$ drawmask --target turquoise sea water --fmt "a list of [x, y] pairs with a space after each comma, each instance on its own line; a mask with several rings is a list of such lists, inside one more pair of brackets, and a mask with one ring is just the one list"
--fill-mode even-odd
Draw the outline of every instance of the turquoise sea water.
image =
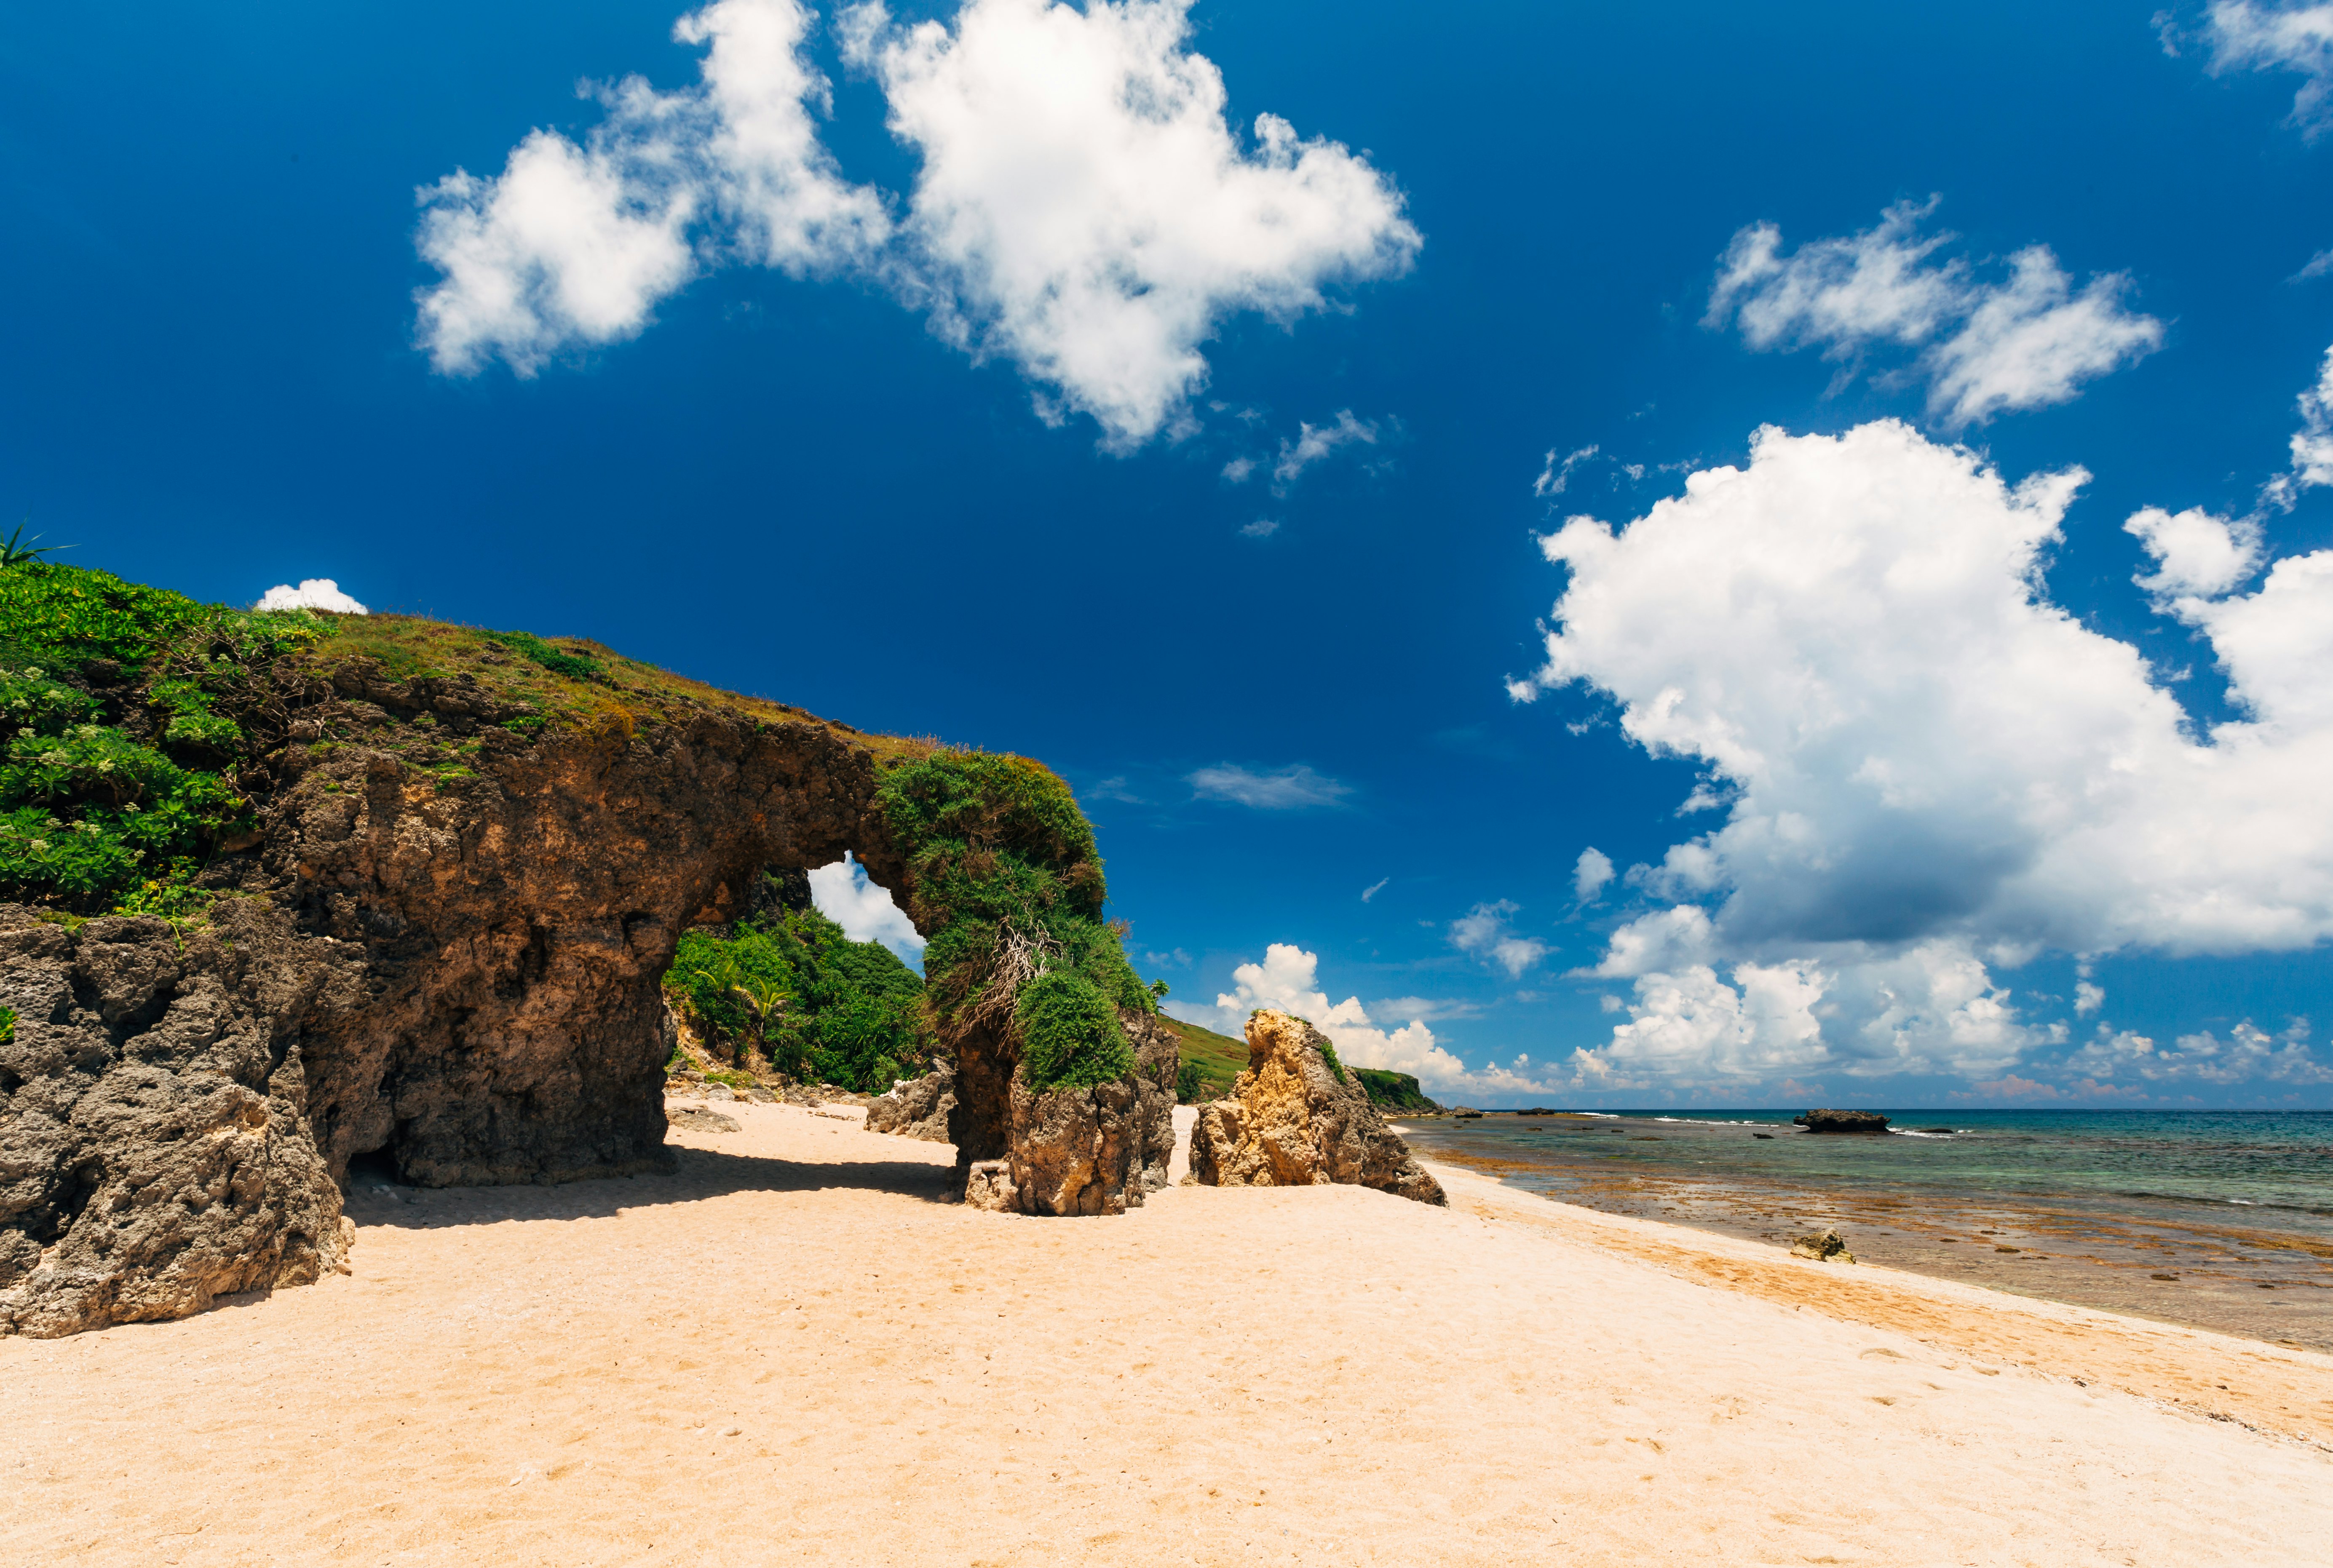
[[1423, 1157], [1465, 1165], [1559, 1200], [1784, 1244], [1810, 1228], [1837, 1227], [1864, 1260], [1977, 1284], [2333, 1351], [2333, 1112], [1988, 1111], [1883, 1109], [1894, 1124], [1887, 1134], [1811, 1134], [1792, 1124], [1791, 1109], [1512, 1114], [1405, 1121], [1401, 1130]]
[[[1598, 1114], [1589, 1120], [1630, 1124], [1631, 1132], [1608, 1133], [1606, 1158], [1667, 1167], [1696, 1166], [1714, 1177], [1740, 1176], [1820, 1184], [1944, 1187], [2034, 1200], [2102, 1199], [2145, 1205], [2170, 1204], [2237, 1219], [2228, 1209], [2261, 1210], [2240, 1217], [2246, 1224], [2333, 1236], [2333, 1112], [1987, 1111], [1876, 1108], [1892, 1118], [1888, 1135], [1809, 1135], [1791, 1123], [1796, 1110], [1644, 1111]], [[1470, 1143], [1544, 1141], [1524, 1128], [1550, 1119], [1493, 1114], [1474, 1123], [1433, 1123], [1435, 1129], [1464, 1127]], [[1639, 1141], [1666, 1128], [1673, 1130], [1659, 1144]]]

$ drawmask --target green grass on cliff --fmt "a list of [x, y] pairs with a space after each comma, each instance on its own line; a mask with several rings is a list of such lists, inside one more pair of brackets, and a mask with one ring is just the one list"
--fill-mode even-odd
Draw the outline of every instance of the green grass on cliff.
[[1443, 1107], [1423, 1094], [1416, 1076], [1380, 1069], [1356, 1068], [1352, 1070], [1359, 1080], [1372, 1103], [1381, 1111], [1399, 1113], [1421, 1113], [1437, 1111]]
[[1182, 1073], [1189, 1076], [1190, 1088], [1177, 1095], [1186, 1104], [1226, 1097], [1237, 1075], [1245, 1069], [1250, 1055], [1245, 1042], [1163, 1014], [1160, 1020], [1179, 1038]]

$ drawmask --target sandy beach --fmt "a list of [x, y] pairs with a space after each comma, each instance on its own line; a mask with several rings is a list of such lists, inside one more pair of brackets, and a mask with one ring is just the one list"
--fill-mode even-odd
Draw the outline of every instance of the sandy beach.
[[2333, 1358], [1883, 1269], [1809, 1264], [1759, 1244], [1552, 1203], [1447, 1165], [1448, 1210], [1357, 1189], [1168, 1190], [1125, 1219], [1043, 1220], [976, 1213], [941, 1200], [947, 1148], [861, 1132], [855, 1112], [742, 1104], [739, 1133], [679, 1133], [676, 1174], [555, 1187], [359, 1192], [354, 1274], [171, 1323], [0, 1345], [0, 1541], [14, 1562], [123, 1563], [2312, 1563], [2333, 1560]]

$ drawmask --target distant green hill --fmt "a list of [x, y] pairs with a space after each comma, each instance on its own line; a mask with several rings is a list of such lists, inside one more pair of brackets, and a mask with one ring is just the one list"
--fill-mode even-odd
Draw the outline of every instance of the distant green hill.
[[[1249, 1053], [1246, 1042], [1161, 1014], [1160, 1018], [1179, 1038], [1183, 1078], [1178, 1079], [1179, 1099], [1187, 1104], [1226, 1097], [1235, 1076], [1247, 1067]], [[1195, 1068], [1195, 1085], [1187, 1083]]]
[[1418, 1079], [1414, 1076], [1371, 1068], [1354, 1068], [1371, 1101], [1380, 1111], [1420, 1113], [1441, 1110], [1439, 1104], [1423, 1095]]

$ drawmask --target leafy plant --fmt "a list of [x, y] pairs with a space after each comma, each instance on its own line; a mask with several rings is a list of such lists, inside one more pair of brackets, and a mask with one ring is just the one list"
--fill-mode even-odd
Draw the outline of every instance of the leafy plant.
[[69, 546], [50, 547], [37, 546], [37, 540], [43, 536], [35, 535], [33, 541], [23, 540], [24, 525], [20, 525], [8, 540], [0, 542], [0, 567], [12, 566], [34, 560], [61, 550], [73, 548]]
[[1186, 1062], [1180, 1065], [1176, 1079], [1176, 1095], [1179, 1104], [1187, 1104], [1197, 1103], [1205, 1092], [1207, 1085], [1202, 1070], [1197, 1063]]
[[1106, 887], [1091, 830], [1066, 784], [1040, 764], [1008, 755], [944, 750], [895, 766], [878, 788], [877, 805], [911, 872], [911, 913], [928, 938], [924, 964], [937, 1015], [947, 1028], [992, 1027], [1018, 1039], [1026, 1079], [1037, 1089], [1087, 1085], [1124, 1076], [1135, 1062], [1119, 1013], [1157, 1011], [1157, 999], [1126, 960], [1118, 932], [1100, 920]]
[[14, 1044], [15, 1028], [19, 1017], [14, 1010], [0, 1005], [0, 1045]]

